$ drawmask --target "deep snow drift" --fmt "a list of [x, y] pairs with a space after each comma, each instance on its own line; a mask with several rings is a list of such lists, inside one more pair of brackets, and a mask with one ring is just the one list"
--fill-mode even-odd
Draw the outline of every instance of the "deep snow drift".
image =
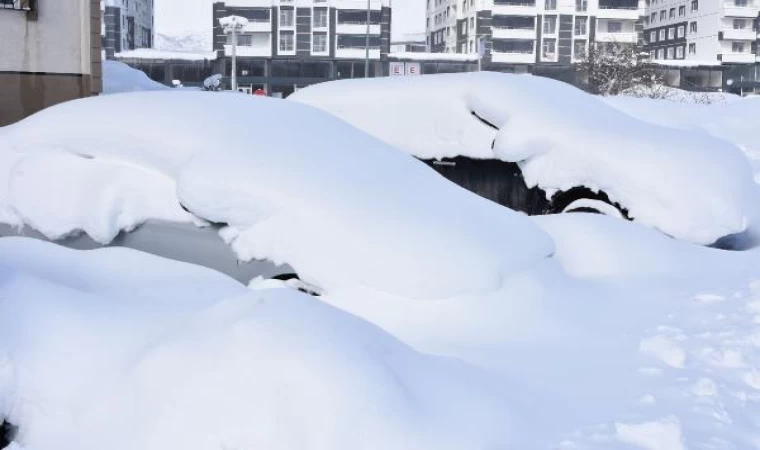
[[109, 60], [110, 61], [103, 61], [103, 94], [112, 94], [128, 92], [147, 91], [157, 91], [171, 89], [160, 83], [153, 81], [143, 72], [133, 68], [123, 63]]
[[[287, 101], [232, 94], [169, 92], [124, 94], [69, 102], [46, 110], [0, 131], [0, 179], [8, 180], [0, 191], [0, 221], [27, 224], [53, 238], [82, 230], [104, 243], [122, 229], [130, 229], [149, 217], [186, 221], [193, 219], [179, 205], [205, 220], [229, 225], [222, 234], [242, 260], [266, 259], [291, 265], [303, 279], [325, 289], [346, 285], [361, 285], [414, 298], [434, 298], [497, 290], [511, 273], [534, 264], [553, 252], [552, 241], [524, 216], [473, 195], [438, 176], [424, 164], [317, 109]], [[75, 177], [60, 167], [74, 168], [83, 176]], [[294, 121], [299, 123], [300, 133], [291, 132]], [[115, 173], [124, 181], [111, 183]]]
[[0, 416], [19, 427], [18, 444], [9, 448], [28, 450], [144, 450], [233, 448], [353, 450], [505, 448], [512, 430], [506, 401], [483, 372], [458, 361], [420, 354], [369, 323], [290, 289], [251, 290], [212, 271], [123, 249], [109, 249], [81, 252], [30, 239], [4, 238], [0, 240]]
[[580, 186], [603, 191], [627, 209], [633, 219], [675, 237], [702, 244], [711, 244], [720, 237], [745, 230], [756, 208], [756, 192], [749, 165], [739, 150], [729, 143], [695, 131], [685, 132], [640, 121], [618, 111], [597, 98], [563, 83], [539, 77], [490, 73], [468, 73], [413, 77], [395, 77], [367, 80], [344, 80], [315, 85], [297, 92], [290, 99], [321, 108], [383, 140], [421, 158], [439, 158], [463, 155], [475, 158], [494, 158], [519, 163], [528, 185], [542, 187], [550, 197], [555, 191]]

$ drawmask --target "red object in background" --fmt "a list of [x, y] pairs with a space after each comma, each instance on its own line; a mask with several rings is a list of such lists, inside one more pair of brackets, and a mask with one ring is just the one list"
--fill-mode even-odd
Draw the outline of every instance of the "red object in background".
[[265, 96], [267, 95], [265, 91], [262, 89], [256, 89], [253, 94], [257, 96]]

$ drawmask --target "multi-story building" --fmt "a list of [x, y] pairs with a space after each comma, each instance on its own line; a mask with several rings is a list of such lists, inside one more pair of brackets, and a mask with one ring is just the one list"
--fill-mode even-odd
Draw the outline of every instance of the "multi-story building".
[[390, 49], [390, 35], [391, 15], [390, 0], [371, 0], [368, 5], [367, 0], [232, 0], [228, 2], [218, 2], [213, 4], [213, 47], [222, 61], [226, 60], [224, 75], [230, 75], [231, 35], [219, 23], [220, 18], [234, 15], [248, 18], [248, 23], [238, 34], [237, 58], [238, 84], [240, 89], [247, 91], [260, 89], [279, 95], [287, 95], [298, 87], [335, 78], [364, 77], [367, 42], [369, 45], [370, 77], [383, 75], [383, 66], [380, 61], [386, 59]]
[[757, 39], [757, 19], [760, 12], [760, 0], [647, 0], [645, 26], [646, 49], [649, 53], [652, 60], [660, 62], [681, 61], [694, 65], [746, 64], [756, 63]]
[[640, 19], [644, 13], [644, 0], [427, 0], [427, 38], [430, 51], [456, 53], [483, 53], [484, 63], [491, 65], [511, 65], [517, 70], [532, 65], [570, 65], [584, 57], [591, 43], [638, 44], [642, 38], [642, 23]]
[[0, 41], [2, 45], [0, 60], [0, 127], [15, 122], [46, 107], [65, 101], [97, 94], [102, 89], [100, 0], [2, 0], [0, 4]]
[[154, 0], [104, 0], [103, 20], [104, 32], [103, 48], [108, 59], [113, 59], [114, 55], [123, 51], [141, 48], [152, 48], [154, 39]]

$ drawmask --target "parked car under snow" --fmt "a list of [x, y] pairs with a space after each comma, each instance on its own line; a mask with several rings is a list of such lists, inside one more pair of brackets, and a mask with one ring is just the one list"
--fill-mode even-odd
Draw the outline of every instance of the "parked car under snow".
[[628, 218], [684, 240], [706, 245], [726, 236], [746, 230], [755, 204], [755, 189], [748, 161], [735, 146], [696, 130], [683, 131], [645, 123], [614, 109], [599, 99], [563, 83], [530, 75], [511, 75], [486, 72], [361, 80], [344, 80], [311, 86], [291, 96], [292, 100], [321, 108], [378, 138], [420, 158], [445, 177], [470, 190], [510, 208], [532, 214], [590, 211]]

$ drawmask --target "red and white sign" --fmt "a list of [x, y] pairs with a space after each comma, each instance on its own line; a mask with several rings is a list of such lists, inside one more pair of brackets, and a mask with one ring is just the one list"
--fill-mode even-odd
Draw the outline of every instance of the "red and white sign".
[[420, 63], [412, 62], [407, 62], [406, 65], [406, 72], [405, 70], [406, 75], [420, 75], [421, 73], [421, 68]]
[[401, 76], [405, 74], [405, 63], [401, 62], [390, 62], [389, 67], [390, 76]]

